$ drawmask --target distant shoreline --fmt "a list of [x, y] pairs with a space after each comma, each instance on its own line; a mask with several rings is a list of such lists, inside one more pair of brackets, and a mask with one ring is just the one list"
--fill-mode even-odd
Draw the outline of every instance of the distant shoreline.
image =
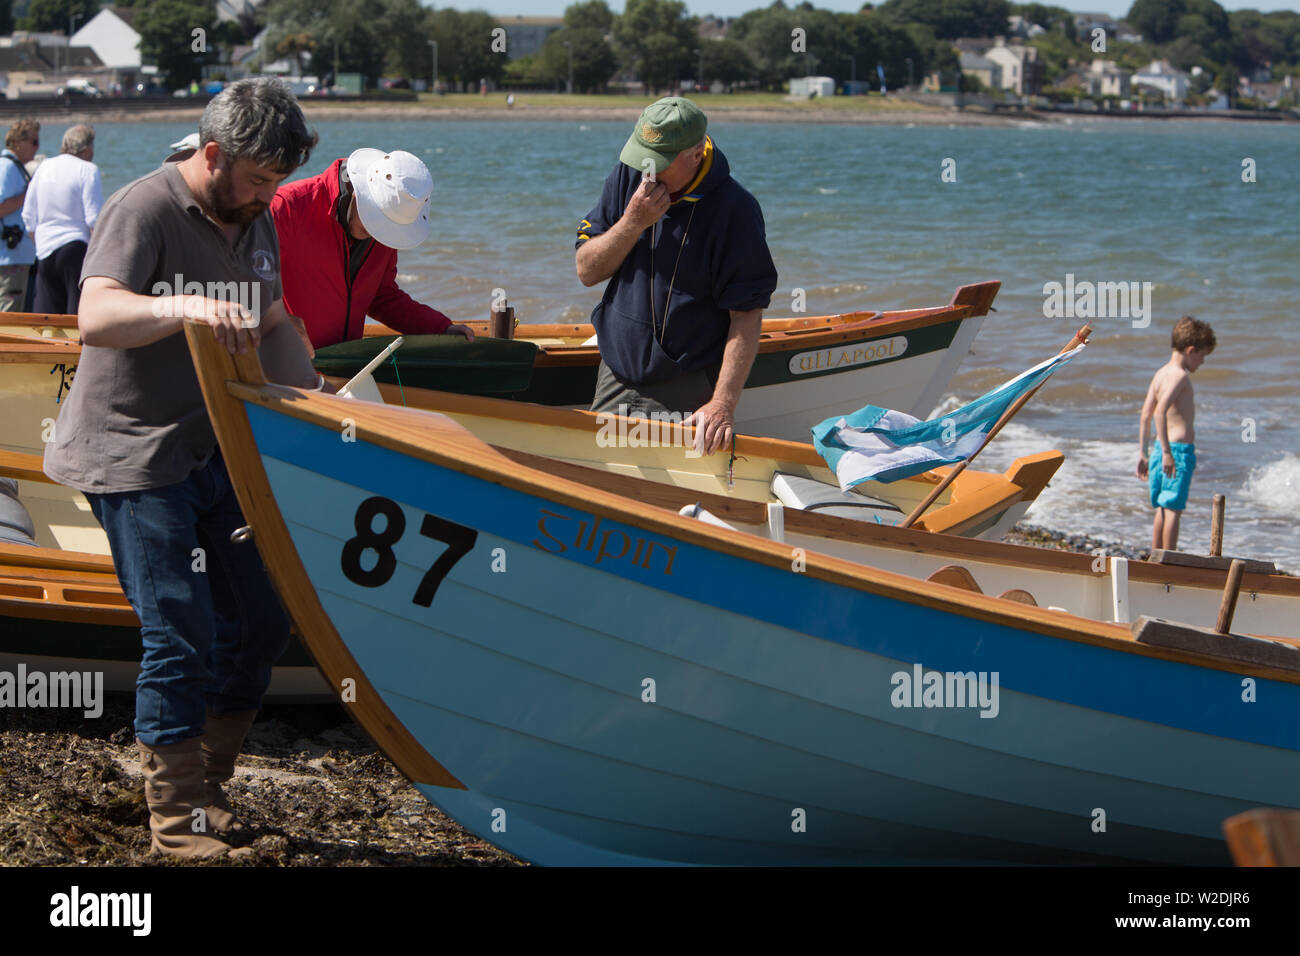
[[[707, 113], [715, 122], [913, 126], [1017, 127], [1030, 123], [1066, 126], [1087, 123], [1121, 123], [1144, 119], [1163, 122], [1204, 122], [1213, 120], [1296, 123], [1296, 119], [1195, 114], [1185, 116], [1041, 112], [995, 113], [921, 106], [868, 110], [825, 108], [755, 106], [722, 107], [710, 105]], [[301, 101], [305, 116], [312, 121], [360, 120], [467, 121], [633, 122], [640, 115], [640, 99], [629, 105], [557, 107], [531, 106], [526, 102], [510, 110], [501, 105], [465, 106], [429, 106], [423, 103], [400, 104], [380, 102], [348, 103], [308, 100]], [[30, 117], [48, 124], [142, 122], [157, 123], [196, 122], [203, 110], [199, 105], [147, 111], [44, 112], [35, 104]]]

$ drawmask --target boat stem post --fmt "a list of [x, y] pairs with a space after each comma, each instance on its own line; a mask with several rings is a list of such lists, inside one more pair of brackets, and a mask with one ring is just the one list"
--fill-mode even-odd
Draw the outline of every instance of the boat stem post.
[[1213, 495], [1210, 555], [1214, 557], [1222, 556], [1222, 549], [1226, 500], [1222, 493]]
[[1216, 624], [1216, 631], [1221, 634], [1226, 634], [1230, 633], [1232, 622], [1246, 564], [1244, 560], [1234, 558], [1229, 569]]

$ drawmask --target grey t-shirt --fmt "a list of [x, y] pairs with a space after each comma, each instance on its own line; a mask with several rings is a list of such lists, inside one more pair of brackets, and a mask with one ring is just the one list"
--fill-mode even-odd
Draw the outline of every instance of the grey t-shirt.
[[[74, 384], [63, 404], [44, 458], [44, 471], [54, 480], [82, 491], [102, 494], [157, 488], [177, 483], [212, 459], [217, 447], [183, 330], [148, 345], [125, 349], [83, 346]], [[233, 247], [219, 226], [205, 215], [173, 161], [120, 189], [105, 203], [88, 247], [81, 277], [104, 276], [120, 282], [136, 293], [150, 295], [199, 293], [218, 298], [237, 298], [259, 314], [281, 297], [279, 245], [269, 210], [248, 226]], [[264, 336], [259, 352], [269, 380], [299, 387], [314, 387], [318, 379], [300, 337], [286, 322]]]

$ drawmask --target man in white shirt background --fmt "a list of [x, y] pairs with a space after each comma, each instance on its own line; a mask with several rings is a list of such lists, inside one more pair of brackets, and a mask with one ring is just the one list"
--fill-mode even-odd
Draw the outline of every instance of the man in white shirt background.
[[75, 315], [79, 305], [81, 269], [92, 230], [102, 205], [101, 173], [93, 163], [95, 133], [90, 126], [78, 124], [68, 129], [62, 139], [60, 155], [46, 160], [38, 167], [29, 184], [23, 209], [23, 220], [28, 232], [34, 237], [38, 264], [33, 312]]

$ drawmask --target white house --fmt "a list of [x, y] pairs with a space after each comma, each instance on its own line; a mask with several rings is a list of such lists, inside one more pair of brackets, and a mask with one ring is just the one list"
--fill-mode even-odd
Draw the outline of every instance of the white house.
[[1125, 99], [1129, 98], [1131, 90], [1131, 73], [1116, 66], [1116, 62], [1109, 60], [1095, 60], [1090, 63], [1087, 75], [1084, 79], [1084, 85], [1090, 94], [1096, 96], [1113, 96]]
[[1187, 95], [1189, 80], [1188, 74], [1170, 65], [1167, 60], [1154, 61], [1147, 67], [1133, 74], [1131, 80], [1133, 87], [1146, 87], [1156, 91], [1163, 95], [1165, 99], [1175, 102], [1183, 102]]
[[960, 53], [960, 67], [963, 74], [976, 77], [984, 87], [991, 89], [1003, 88], [1001, 68], [999, 64], [984, 56], [972, 53]]
[[70, 40], [72, 46], [86, 46], [91, 47], [105, 66], [116, 68], [139, 68], [142, 62], [139, 47], [141, 36], [131, 25], [137, 10], [128, 8], [104, 7], [74, 33]]
[[985, 53], [983, 57], [999, 66], [1001, 77], [1000, 88], [1022, 95], [1038, 93], [1040, 89], [1042, 68], [1037, 59], [1038, 50], [1034, 47], [1017, 44], [1008, 45], [1002, 37], [996, 39], [994, 47]]

